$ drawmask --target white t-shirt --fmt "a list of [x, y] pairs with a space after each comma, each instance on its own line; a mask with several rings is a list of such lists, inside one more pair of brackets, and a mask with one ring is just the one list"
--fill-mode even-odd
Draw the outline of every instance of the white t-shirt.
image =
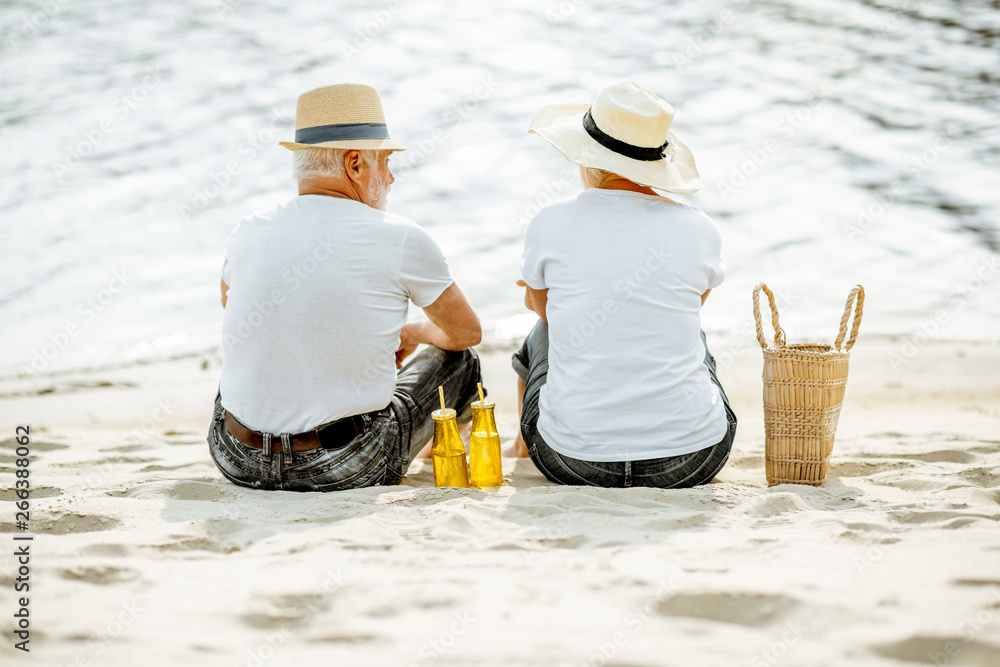
[[724, 405], [704, 363], [706, 351], [700, 337], [701, 294], [724, 281], [720, 233], [710, 218], [701, 210], [656, 196], [626, 191], [591, 188], [572, 199], [544, 208], [527, 226], [521, 268], [524, 281], [534, 289], [548, 289], [549, 365], [547, 380], [540, 393], [538, 430], [551, 448], [570, 457], [594, 461], [642, 460], [692, 453], [720, 442], [728, 426]]
[[395, 353], [411, 299], [419, 308], [431, 305], [452, 282], [445, 257], [426, 230], [406, 218], [376, 210], [357, 201], [318, 195], [303, 195], [243, 218], [229, 237], [222, 275], [229, 288], [223, 323], [223, 366], [220, 389], [222, 405], [251, 429], [276, 433], [299, 433], [336, 418], [382, 409], [389, 404], [396, 381]]

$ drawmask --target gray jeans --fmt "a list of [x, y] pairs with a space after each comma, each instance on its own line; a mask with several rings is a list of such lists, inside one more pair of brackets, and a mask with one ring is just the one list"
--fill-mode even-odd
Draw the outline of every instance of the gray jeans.
[[[471, 420], [471, 402], [477, 398], [477, 383], [482, 381], [479, 358], [475, 351], [451, 352], [429, 346], [411, 360], [398, 374], [396, 386], [390, 404], [383, 409], [364, 416], [365, 429], [344, 447], [332, 450], [276, 451], [270, 454], [245, 444], [232, 436], [223, 424], [224, 414], [220, 394], [215, 398], [214, 415], [208, 433], [210, 454], [222, 474], [234, 484], [264, 490], [329, 491], [397, 483], [406, 472], [413, 457], [433, 436], [432, 412], [440, 407], [437, 388], [442, 385], [447, 405], [457, 410], [459, 423]], [[277, 433], [272, 440], [280, 443]]]
[[553, 482], [570, 485], [586, 485], [608, 487], [642, 486], [664, 488], [681, 488], [705, 484], [715, 477], [728, 460], [736, 430], [737, 420], [717, 376], [714, 357], [709, 353], [704, 332], [700, 333], [705, 352], [704, 362], [708, 368], [711, 382], [717, 386], [723, 400], [729, 426], [721, 441], [713, 446], [689, 454], [653, 459], [613, 462], [594, 462], [573, 458], [557, 452], [548, 445], [537, 430], [540, 390], [546, 384], [548, 368], [548, 325], [540, 320], [530, 333], [519, 351], [513, 355], [512, 366], [526, 386], [522, 404], [521, 431], [531, 458], [538, 469]]

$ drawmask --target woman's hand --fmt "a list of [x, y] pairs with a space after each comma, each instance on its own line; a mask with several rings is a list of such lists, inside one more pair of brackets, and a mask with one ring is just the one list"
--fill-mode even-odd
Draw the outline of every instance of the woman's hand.
[[547, 323], [546, 310], [548, 289], [540, 290], [536, 290], [527, 285], [524, 280], [518, 279], [515, 284], [526, 288], [524, 303], [527, 309], [536, 313], [542, 321]]

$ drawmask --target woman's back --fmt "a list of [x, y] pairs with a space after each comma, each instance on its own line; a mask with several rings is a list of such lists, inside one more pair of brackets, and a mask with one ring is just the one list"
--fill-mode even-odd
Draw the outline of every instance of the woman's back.
[[710, 381], [700, 323], [701, 295], [723, 282], [725, 271], [720, 258], [720, 236], [713, 222], [700, 210], [659, 197], [631, 191], [589, 188], [576, 198], [545, 209], [532, 221], [526, 233], [522, 273], [529, 287], [548, 290], [546, 312], [549, 325], [549, 376], [540, 394], [539, 432], [554, 450], [575, 458], [593, 461], [638, 460], [680, 455], [710, 447], [726, 434], [727, 420], [717, 386]]

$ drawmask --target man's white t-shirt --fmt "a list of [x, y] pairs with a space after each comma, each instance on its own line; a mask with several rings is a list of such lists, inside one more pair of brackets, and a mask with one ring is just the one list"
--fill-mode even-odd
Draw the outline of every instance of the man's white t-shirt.
[[540, 389], [538, 430], [548, 445], [558, 452], [574, 458], [595, 461], [643, 460], [691, 453], [714, 445], [726, 434], [727, 418], [721, 397], [704, 363], [706, 350], [701, 338], [701, 295], [724, 281], [720, 233], [711, 219], [701, 210], [653, 195], [627, 191], [590, 188], [575, 198], [542, 209], [527, 226], [521, 267], [523, 279], [532, 289], [548, 289], [547, 313], [549, 341], [547, 383]]
[[220, 388], [222, 405], [251, 429], [275, 433], [298, 433], [339, 418], [381, 409], [389, 405], [396, 382], [395, 353], [411, 299], [419, 308], [432, 304], [452, 282], [447, 263], [437, 244], [424, 229], [406, 218], [380, 211], [356, 201], [319, 195], [303, 195], [243, 218], [229, 237], [222, 275], [229, 288], [223, 323], [223, 366]]

